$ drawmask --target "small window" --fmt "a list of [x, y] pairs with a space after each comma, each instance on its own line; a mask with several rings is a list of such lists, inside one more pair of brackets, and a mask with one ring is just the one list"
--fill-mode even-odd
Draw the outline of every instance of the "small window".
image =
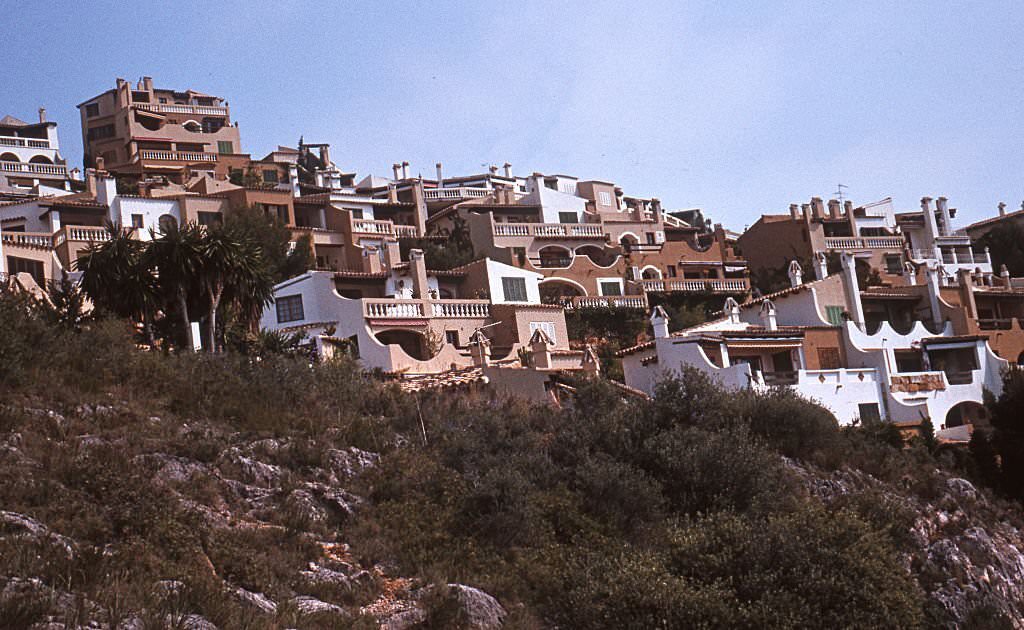
[[829, 370], [842, 368], [841, 367], [839, 347], [819, 347], [818, 351], [819, 369]]
[[268, 184], [277, 184], [279, 180], [278, 175], [278, 171], [275, 169], [267, 169], [262, 171], [263, 181]]
[[677, 277], [677, 273], [675, 265], [668, 265], [666, 268], [666, 276], [669, 278], [673, 278]]
[[131, 223], [133, 228], [140, 229], [144, 228], [144, 219], [142, 214], [131, 214]]
[[301, 295], [291, 295], [277, 298], [276, 305], [277, 319], [278, 323], [285, 323], [304, 319], [303, 304]]
[[459, 345], [459, 338], [457, 330], [445, 330], [445, 339], [448, 344], [458, 347]]
[[159, 96], [158, 101], [161, 104], [165, 104], [168, 102], [166, 97], [160, 97]]
[[86, 116], [88, 118], [94, 117], [99, 115], [99, 107], [97, 103], [90, 103], [92, 104], [87, 104], [85, 108]]
[[622, 283], [616, 280], [603, 280], [599, 282], [600, 295], [605, 296], [622, 296]]
[[530, 322], [529, 325], [531, 339], [534, 333], [537, 329], [541, 329], [547, 336], [551, 342], [557, 344], [554, 322], [545, 321], [547, 322]]
[[218, 141], [218, 154], [234, 154], [232, 141], [222, 141]]
[[881, 421], [880, 412], [878, 403], [859, 403], [858, 407], [861, 424], [866, 425], [876, 424]]
[[11, 256], [7, 256], [7, 272], [12, 275], [19, 273], [28, 273], [41, 288], [45, 285], [45, 279], [44, 266], [42, 262], [34, 260]]
[[528, 302], [525, 278], [513, 277], [502, 277], [502, 283], [504, 300], [508, 302]]
[[902, 271], [902, 257], [898, 254], [886, 254], [885, 259], [886, 271], [891, 274], [900, 274]]
[[564, 224], [567, 223], [578, 223], [578, 217], [577, 213], [573, 212], [559, 212], [559, 222]]
[[204, 212], [200, 211], [197, 215], [197, 220], [200, 225], [209, 226], [217, 225], [221, 223], [221, 213], [217, 212]]
[[831, 325], [838, 326], [843, 325], [843, 314], [845, 309], [841, 306], [826, 306], [826, 319]]
[[611, 200], [611, 196], [609, 192], [605, 191], [600, 191], [598, 195], [599, 204], [603, 206], [612, 206]]

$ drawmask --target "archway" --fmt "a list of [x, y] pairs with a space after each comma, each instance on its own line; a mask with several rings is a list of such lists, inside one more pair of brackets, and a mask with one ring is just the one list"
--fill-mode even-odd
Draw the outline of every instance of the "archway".
[[561, 304], [564, 298], [568, 298], [585, 296], [586, 292], [583, 287], [574, 282], [564, 279], [547, 279], [540, 282], [539, 290], [542, 303], [551, 304]]
[[973, 401], [963, 401], [953, 406], [947, 413], [944, 424], [947, 429], [968, 424], [975, 426], [985, 426], [989, 424], [989, 413], [987, 408], [980, 403]]
[[639, 244], [639, 238], [634, 234], [630, 232], [627, 232], [620, 235], [619, 242], [623, 250], [628, 254], [632, 249], [632, 248]]
[[51, 159], [45, 156], [37, 155], [30, 158], [29, 162], [35, 164], [45, 164], [52, 165], [53, 163]]
[[572, 251], [565, 247], [553, 245], [549, 245], [540, 249], [538, 253], [541, 268], [562, 268], [569, 267], [572, 262]]
[[8, 152], [6, 153], [0, 154], [0, 161], [14, 162], [18, 162], [20, 161], [17, 155], [12, 153]]
[[657, 268], [652, 265], [647, 265], [641, 272], [641, 278], [649, 280], [662, 279], [662, 272]]
[[422, 361], [429, 360], [431, 356], [424, 337], [421, 333], [415, 331], [404, 329], [391, 329], [378, 332], [375, 335], [378, 341], [385, 345], [397, 345], [409, 356], [414, 359]]
[[575, 250], [576, 257], [585, 256], [596, 265], [604, 267], [609, 266], [614, 260], [614, 254], [611, 254], [601, 247], [594, 245], [584, 245]]
[[173, 230], [178, 227], [178, 221], [173, 215], [167, 214], [159, 216], [158, 222], [159, 228], [161, 232], [167, 232]]

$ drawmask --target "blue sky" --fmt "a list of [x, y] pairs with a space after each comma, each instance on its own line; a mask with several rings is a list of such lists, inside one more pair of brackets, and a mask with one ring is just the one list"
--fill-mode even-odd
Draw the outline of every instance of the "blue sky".
[[841, 181], [857, 203], [893, 196], [899, 209], [916, 209], [920, 197], [945, 195], [960, 212], [960, 224], [992, 215], [1001, 199], [1016, 209], [1024, 197], [1024, 2], [464, 2], [208, 2], [39, 2], [14, 13], [4, 49], [18, 61], [8, 64], [0, 91], [0, 112], [31, 120], [40, 104], [59, 125], [65, 155], [73, 165], [81, 163], [81, 137], [76, 104], [113, 86], [116, 77], [152, 76], [158, 87], [191, 88], [226, 97], [240, 126], [244, 150], [259, 158], [278, 144], [294, 145], [299, 138], [332, 144], [332, 158], [344, 169], [388, 176], [392, 162], [409, 160], [413, 172], [431, 176], [439, 160], [448, 174], [479, 172], [482, 164], [511, 162], [519, 175], [537, 171], [616, 181], [628, 194], [660, 197], [667, 208], [701, 207], [729, 227], [741, 230], [763, 212], [785, 212], [789, 203], [829, 196]]

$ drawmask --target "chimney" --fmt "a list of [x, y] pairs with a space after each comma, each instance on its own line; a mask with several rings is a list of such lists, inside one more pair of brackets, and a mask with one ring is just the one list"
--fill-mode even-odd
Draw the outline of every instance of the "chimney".
[[328, 144], [324, 144], [320, 146], [320, 160], [322, 163], [324, 168], [329, 168], [331, 165], [329, 145]]
[[828, 208], [829, 216], [834, 219], [838, 219], [840, 216], [840, 204], [838, 200], [834, 199], [830, 199], [828, 202]]
[[595, 375], [600, 372], [600, 361], [596, 353], [591, 345], [587, 344], [584, 350], [584, 356], [582, 360], [582, 368], [585, 373]]
[[423, 251], [419, 249], [412, 249], [409, 253], [409, 266], [412, 277], [413, 285], [413, 297], [416, 299], [427, 299], [429, 296], [429, 292], [427, 274]]
[[856, 273], [855, 258], [846, 252], [842, 252], [841, 257], [843, 280], [843, 287], [846, 300], [853, 322], [859, 326], [863, 326], [864, 322], [863, 308], [860, 296], [859, 284]]
[[47, 123], [47, 110], [43, 107], [38, 108], [39, 123]]
[[935, 248], [934, 238], [940, 234], [939, 233], [935, 218], [934, 212], [931, 205], [932, 198], [928, 197], [922, 197], [921, 201], [921, 205], [926, 233], [929, 241], [928, 248]]
[[788, 277], [792, 287], [796, 287], [802, 284], [802, 269], [797, 260], [792, 260], [788, 269]]
[[771, 331], [774, 331], [778, 329], [776, 314], [776, 308], [773, 302], [766, 298], [761, 304], [760, 313], [765, 328]]
[[1002, 264], [1000, 267], [999, 273], [1003, 286], [1008, 289], [1011, 285], [1011, 281], [1010, 274], [1006, 265]]
[[818, 252], [814, 254], [814, 259], [815, 275], [817, 280], [822, 280], [828, 276], [827, 255], [823, 252]]
[[1005, 215], [1006, 203], [1001, 201], [998, 205], [998, 213], [1000, 217], [1006, 216]]
[[656, 221], [662, 215], [662, 206], [661, 202], [659, 198], [651, 198], [651, 210]]
[[401, 262], [400, 247], [398, 241], [385, 241], [382, 245], [384, 248], [384, 264], [388, 269], [392, 269], [398, 266]]
[[494, 165], [490, 165], [492, 166], [489, 166], [489, 173], [493, 175], [497, 173], [498, 169], [498, 167]]
[[367, 273], [377, 273], [383, 270], [379, 249], [375, 246], [369, 245], [364, 249], [363, 262], [363, 271]]
[[389, 203], [395, 203], [398, 201], [397, 192], [397, 185], [393, 182], [389, 182], [387, 186], [387, 198]]
[[727, 297], [722, 310], [726, 313], [729, 324], [740, 324], [740, 307], [737, 301], [731, 297]]
[[97, 177], [96, 169], [88, 168], [86, 171], [85, 179], [86, 191], [88, 195], [94, 198], [96, 197], [97, 183], [96, 181]]
[[653, 332], [656, 339], [667, 338], [670, 336], [668, 326], [669, 318], [665, 310], [659, 305], [654, 307], [649, 319], [652, 325]]
[[443, 178], [442, 163], [437, 161], [436, 166], [436, 175], [438, 189], [439, 188], [443, 187]]
[[400, 174], [401, 164], [397, 163], [393, 163], [392, 167], [393, 171], [393, 179], [397, 182], [400, 178]]
[[142, 81], [143, 85], [143, 90], [149, 92], [153, 92], [153, 82], [151, 77], [144, 76]]
[[491, 345], [490, 340], [485, 336], [481, 330], [477, 330], [472, 335], [470, 341], [472, 358], [474, 367], [486, 367], [490, 364], [491, 350]]
[[813, 197], [811, 200], [811, 204], [815, 218], [821, 219], [825, 218], [825, 209], [823, 200], [819, 197]]
[[917, 282], [916, 272], [916, 268], [912, 262], [908, 260], [903, 265], [903, 275], [905, 276], [908, 286], [916, 286]]
[[534, 330], [529, 342], [532, 367], [539, 369], [547, 369], [551, 368], [551, 355], [550, 346], [552, 343], [549, 337], [540, 327]]
[[512, 178], [512, 172], [511, 170], [512, 166], [509, 162], [505, 162], [503, 166], [505, 178]]
[[801, 212], [805, 220], [811, 219], [811, 208], [810, 204], [801, 204]]
[[799, 208], [798, 204], [789, 204], [789, 209], [792, 220], [798, 220], [800, 217]]
[[417, 229], [417, 235], [422, 236], [426, 234], [426, 221], [428, 217], [428, 210], [424, 194], [423, 182], [421, 178], [413, 182], [412, 190], [413, 194], [413, 200], [415, 204], [415, 213], [414, 218]]
[[948, 236], [953, 232], [950, 212], [947, 205], [947, 198], [941, 195], [936, 201], [936, 205], [943, 218], [943, 234]]
[[959, 294], [961, 307], [965, 310], [965, 314], [969, 320], [976, 320], [978, 317], [977, 307], [974, 295], [972, 274], [970, 270], [961, 268], [957, 272]]
[[94, 159], [95, 165], [95, 171], [100, 172], [105, 172], [105, 159], [101, 156], [99, 156]]
[[402, 178], [407, 180], [408, 176], [408, 172], [409, 162], [404, 160], [401, 164], [402, 174]]
[[845, 200], [843, 204], [844, 214], [848, 217], [852, 217], [853, 213], [853, 202], [850, 200]]

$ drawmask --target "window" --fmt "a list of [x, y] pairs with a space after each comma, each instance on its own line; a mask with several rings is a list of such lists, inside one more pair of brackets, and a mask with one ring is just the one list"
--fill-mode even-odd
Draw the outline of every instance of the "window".
[[206, 212], [200, 211], [197, 215], [198, 224], [205, 226], [211, 226], [221, 224], [221, 213], [217, 212]]
[[564, 224], [567, 223], [578, 223], [578, 217], [577, 213], [573, 212], [559, 212], [559, 222]]
[[87, 140], [99, 140], [115, 136], [115, 129], [113, 124], [109, 124], [87, 129]]
[[157, 101], [161, 104], [166, 104], [167, 102], [167, 98], [163, 97], [159, 97]]
[[131, 214], [131, 223], [133, 228], [141, 229], [144, 228], [144, 219], [142, 214]]
[[29, 273], [35, 281], [41, 288], [45, 283], [44, 267], [42, 262], [29, 259], [25, 259], [8, 255], [7, 260], [7, 272], [12, 275], [19, 273]]
[[668, 265], [666, 268], [666, 276], [669, 278], [675, 278], [677, 275], [676, 267], [673, 265]]
[[599, 204], [603, 206], [612, 206], [611, 200], [611, 196], [609, 192], [605, 191], [600, 191], [598, 195]]
[[840, 326], [844, 324], [843, 314], [845, 309], [841, 306], [826, 306], [826, 318], [831, 325]]
[[304, 319], [303, 304], [301, 295], [291, 295], [277, 298], [276, 305], [277, 319], [278, 323], [285, 323]]
[[655, 233], [651, 232], [647, 232], [649, 233], [646, 233], [646, 240], [648, 245], [655, 245], [656, 243], [656, 237]]
[[819, 368], [824, 370], [841, 368], [840, 355], [838, 347], [820, 347], [817, 352], [818, 354]]
[[459, 346], [459, 339], [457, 330], [445, 330], [445, 339], [447, 343], [453, 346]]
[[267, 169], [262, 172], [263, 177], [263, 181], [268, 184], [277, 184], [279, 180], [278, 175], [278, 171], [275, 169]]
[[504, 300], [508, 302], [528, 302], [526, 286], [526, 279], [517, 277], [502, 277], [502, 283]]
[[898, 254], [886, 254], [885, 259], [886, 271], [891, 274], [898, 274], [902, 272], [902, 257]]
[[862, 425], [867, 425], [879, 423], [881, 420], [878, 403], [860, 403], [858, 406], [860, 420]]
[[622, 283], [618, 280], [600, 280], [599, 285], [600, 295], [605, 296], [622, 296]]
[[94, 117], [99, 115], [99, 107], [97, 103], [86, 104], [85, 110], [86, 116], [88, 118]]
[[545, 333], [552, 343], [557, 343], [555, 332], [555, 327], [554, 322], [530, 322], [529, 325], [531, 339], [534, 333], [537, 329], [541, 329]]
[[218, 154], [233, 154], [233, 143], [230, 141], [218, 141]]

